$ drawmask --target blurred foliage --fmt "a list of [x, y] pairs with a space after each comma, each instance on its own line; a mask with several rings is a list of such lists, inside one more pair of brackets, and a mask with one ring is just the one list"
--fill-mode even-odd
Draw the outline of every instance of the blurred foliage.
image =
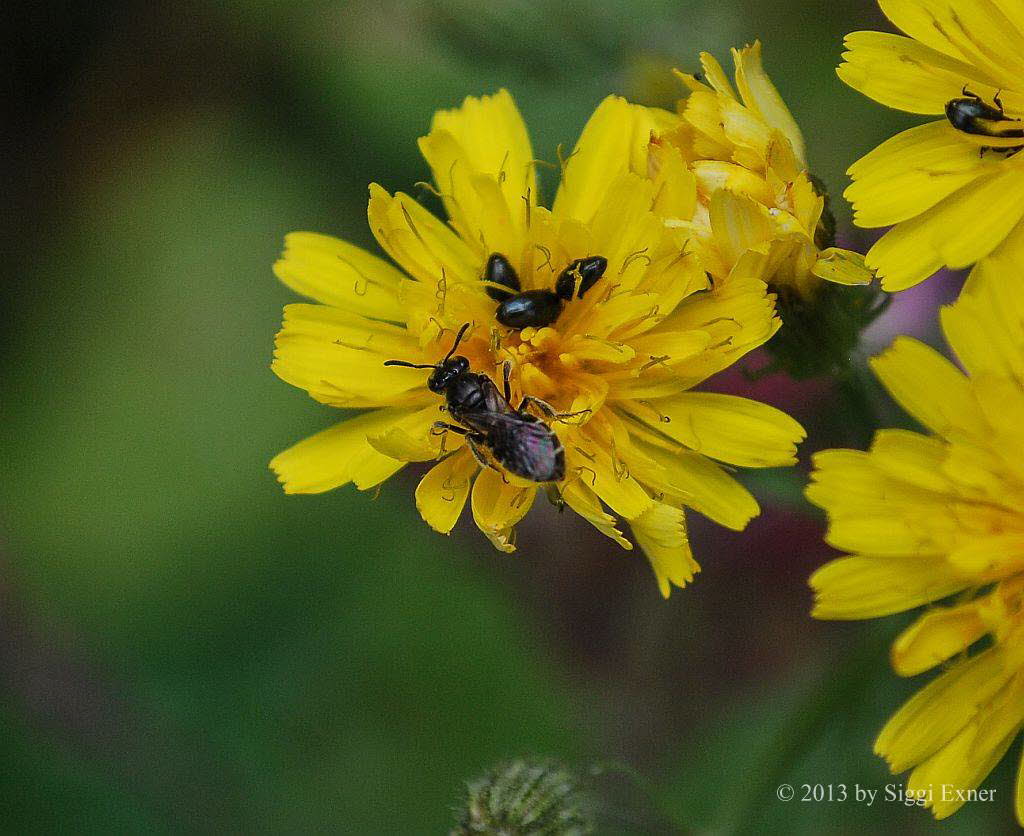
[[[5, 767], [0, 773], [5, 832], [443, 832], [463, 783], [505, 757], [552, 756], [579, 767], [617, 757], [635, 765], [657, 789], [630, 802], [670, 811], [680, 826], [799, 833], [929, 829], [928, 815], [891, 804], [867, 808], [777, 802], [766, 780], [884, 784], [892, 780], [869, 750], [873, 734], [909, 689], [887, 670], [883, 642], [897, 627], [816, 625], [807, 619], [806, 574], [824, 558], [819, 522], [799, 500], [799, 473], [765, 473], [752, 482], [771, 513], [743, 536], [694, 522], [694, 540], [705, 570], [693, 587], [662, 603], [641, 559], [621, 555], [573, 521], [539, 513], [512, 559], [492, 554], [469, 529], [443, 540], [418, 522], [407, 477], [396, 478], [376, 499], [348, 489], [317, 497], [284, 497], [265, 466], [276, 451], [338, 418], [269, 373], [272, 336], [289, 295], [269, 272], [285, 231], [306, 227], [366, 243], [366, 183], [408, 189], [427, 174], [414, 146], [435, 109], [504, 85], [514, 92], [530, 126], [539, 158], [574, 139], [590, 109], [609, 91], [670, 105], [669, 66], [693, 67], [702, 48], [726, 60], [728, 47], [762, 37], [767, 64], [804, 128], [816, 170], [838, 194], [848, 162], [893, 130], [900, 120], [845, 90], [833, 73], [844, 32], [878, 25], [876, 8], [861, 0], [577, 2], [352, 2], [314, 5], [234, 0], [224, 3], [15, 5], [6, 39], [12, 82], [5, 173], [14, 209], [3, 231], [8, 272], [0, 297], [6, 329], [0, 567], [0, 701]], [[996, 802], [962, 812], [946, 830], [987, 833], [1010, 822], [1009, 779], [1000, 773]], [[660, 816], [640, 809], [622, 831], [654, 832]], [[841, 230], [849, 213], [837, 200]]]

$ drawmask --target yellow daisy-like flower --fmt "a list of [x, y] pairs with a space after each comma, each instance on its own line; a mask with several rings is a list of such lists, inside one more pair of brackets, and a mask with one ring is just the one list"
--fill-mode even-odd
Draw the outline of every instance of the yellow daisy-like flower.
[[884, 105], [907, 112], [943, 117], [896, 135], [854, 164], [848, 171], [854, 181], [845, 194], [854, 207], [856, 224], [865, 227], [893, 226], [867, 253], [867, 264], [878, 272], [885, 290], [898, 291], [915, 285], [943, 267], [964, 268], [992, 254], [1017, 259], [1024, 253], [1024, 153], [1024, 80], [1024, 5], [1018, 0], [878, 0], [883, 13], [908, 36], [876, 32], [850, 33], [838, 75], [850, 86]]
[[[416, 488], [417, 507], [427, 523], [444, 534], [452, 529], [469, 497], [476, 525], [503, 551], [514, 550], [514, 527], [533, 503], [539, 483], [514, 476], [482, 443], [483, 469], [460, 433], [433, 429], [436, 422], [451, 421], [442, 396], [426, 388], [426, 371], [383, 366], [387, 360], [434, 365], [447, 355], [461, 326], [469, 326], [458, 348], [472, 371], [489, 376], [500, 392], [505, 369], [510, 373], [513, 409], [525, 395], [541, 399], [562, 417], [534, 413], [556, 433], [564, 452], [564, 476], [553, 487], [567, 505], [626, 548], [631, 548], [606, 508], [625, 520], [653, 565], [663, 595], [687, 582], [698, 568], [689, 551], [683, 508], [690, 507], [729, 527], [740, 530], [759, 511], [755, 499], [717, 463], [755, 467], [791, 464], [803, 430], [790, 417], [763, 404], [737, 397], [688, 390], [769, 338], [779, 326], [763, 281], [739, 275], [712, 290], [700, 260], [688, 248], [686, 231], [666, 226], [656, 207], [671, 186], [666, 176], [644, 177], [653, 119], [650, 111], [611, 96], [595, 111], [567, 162], [551, 210], [539, 205], [532, 150], [524, 124], [507, 91], [438, 113], [420, 145], [450, 220], [448, 227], [408, 196], [371, 185], [368, 217], [375, 239], [400, 269], [341, 240], [309, 233], [291, 233], [275, 272], [287, 285], [322, 304], [289, 305], [277, 341], [273, 368], [279, 376], [326, 404], [367, 410], [280, 453], [270, 464], [289, 493], [320, 492], [352, 482], [362, 490], [378, 485], [410, 461], [437, 461]], [[604, 257], [604, 275], [587, 288], [571, 273], [572, 293], [551, 325], [513, 330], [497, 323], [494, 291], [508, 289], [482, 280], [495, 253], [516, 272], [521, 290], [550, 290], [576, 259]], [[743, 230], [725, 230], [737, 247]]]
[[779, 294], [794, 294], [804, 302], [813, 298], [823, 278], [843, 284], [867, 284], [872, 277], [859, 254], [831, 247], [835, 225], [820, 186], [809, 173], [801, 131], [762, 66], [760, 42], [731, 52], [735, 67], [735, 89], [720, 64], [708, 52], [700, 55], [703, 74], [676, 73], [690, 92], [680, 101], [677, 114], [659, 113], [659, 134], [652, 145], [651, 171], [659, 174], [668, 169], [672, 193], [664, 196], [661, 207], [670, 225], [680, 227], [700, 246], [706, 267], [716, 281], [727, 280], [731, 273], [762, 278]]
[[881, 311], [874, 288], [845, 288], [838, 285], [868, 285], [873, 277], [860, 254], [834, 247], [835, 223], [823, 185], [809, 173], [801, 131], [763, 68], [759, 42], [732, 52], [735, 71], [735, 87], [713, 56], [701, 53], [702, 72], [695, 75], [676, 73], [689, 90], [675, 112], [655, 111], [659, 131], [651, 146], [650, 171], [655, 175], [666, 173], [673, 190], [664, 196], [659, 205], [669, 225], [685, 231], [715, 282], [727, 282], [731, 274], [761, 278], [775, 295], [783, 327], [766, 346], [774, 362], [763, 371], [782, 369], [799, 379], [843, 371], [864, 327]]
[[[985, 269], [1002, 276], [984, 276], [942, 313], [942, 328], [967, 375], [931, 348], [904, 336], [873, 362], [874, 370], [898, 402], [927, 429], [928, 434], [899, 430], [879, 430], [869, 451], [831, 450], [817, 454], [808, 498], [829, 513], [828, 543], [851, 554], [828, 563], [812, 575], [816, 617], [831, 619], [870, 618], [930, 605], [894, 643], [891, 659], [897, 672], [908, 677], [940, 665], [943, 671], [895, 714], [879, 735], [875, 748], [896, 773], [912, 768], [907, 791], [922, 794], [937, 818], [945, 818], [962, 806], [1005, 753], [1024, 725], [1024, 301], [1004, 276], [1024, 274], [1024, 262], [995, 259]], [[1016, 815], [1024, 826], [1024, 767], [1017, 786]]]

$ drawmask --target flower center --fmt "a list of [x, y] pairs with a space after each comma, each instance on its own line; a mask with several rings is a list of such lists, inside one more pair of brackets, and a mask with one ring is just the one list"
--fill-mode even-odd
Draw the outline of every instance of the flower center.
[[509, 355], [518, 371], [520, 384], [524, 393], [539, 397], [556, 405], [563, 405], [571, 400], [574, 393], [567, 385], [567, 374], [572, 367], [578, 364], [574, 356], [563, 352], [563, 339], [559, 331], [547, 325], [541, 329], [530, 327], [509, 334], [503, 348]]

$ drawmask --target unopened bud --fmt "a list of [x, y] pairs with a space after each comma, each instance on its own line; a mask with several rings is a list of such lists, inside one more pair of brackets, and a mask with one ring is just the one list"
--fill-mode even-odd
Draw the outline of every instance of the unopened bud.
[[466, 799], [459, 812], [459, 823], [451, 832], [451, 836], [469, 836], [473, 834], [496, 834], [503, 836], [581, 836], [594, 831], [592, 806], [574, 774], [553, 761], [530, 761], [521, 759], [499, 765], [481, 778], [468, 784]]

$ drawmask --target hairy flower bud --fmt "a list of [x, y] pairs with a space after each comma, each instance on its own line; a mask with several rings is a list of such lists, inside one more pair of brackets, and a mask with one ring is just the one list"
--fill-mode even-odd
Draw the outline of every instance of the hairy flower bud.
[[498, 765], [481, 778], [467, 784], [467, 795], [459, 813], [459, 823], [451, 832], [452, 836], [468, 836], [472, 834], [500, 834], [507, 836], [526, 834], [533, 836], [580, 836], [594, 832], [592, 806], [574, 774], [553, 761], [533, 761], [519, 759]]

